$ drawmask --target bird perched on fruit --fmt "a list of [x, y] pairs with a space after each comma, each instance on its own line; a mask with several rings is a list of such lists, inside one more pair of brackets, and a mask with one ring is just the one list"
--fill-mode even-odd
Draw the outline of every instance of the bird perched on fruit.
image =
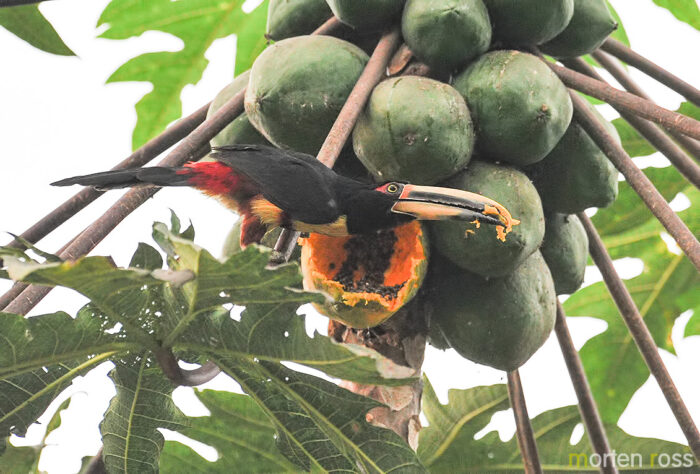
[[183, 167], [150, 167], [103, 172], [68, 178], [51, 184], [55, 186], [82, 185], [102, 190], [130, 187], [142, 185], [194, 187], [217, 199], [242, 216], [241, 246], [259, 242], [270, 226], [278, 226], [304, 232], [340, 236], [369, 233], [389, 228], [414, 219], [425, 220], [458, 219], [481, 222], [498, 226], [498, 234], [501, 239], [518, 223], [502, 205], [481, 195], [454, 189], [389, 182], [379, 186], [363, 183], [337, 174], [310, 155], [261, 145], [234, 145], [215, 149], [210, 155], [215, 161], [186, 163]]

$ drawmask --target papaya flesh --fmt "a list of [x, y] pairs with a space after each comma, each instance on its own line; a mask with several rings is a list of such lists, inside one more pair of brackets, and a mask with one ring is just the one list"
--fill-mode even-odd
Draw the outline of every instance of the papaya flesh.
[[574, 0], [483, 0], [488, 10], [493, 28], [493, 34], [494, 40], [509, 44], [532, 44], [537, 45], [552, 39], [564, 30], [571, 20], [574, 13]]
[[528, 258], [513, 272], [503, 277], [487, 279], [453, 266], [446, 262], [436, 265], [437, 260], [431, 262], [430, 273], [423, 293], [432, 306], [432, 313], [430, 333], [437, 342], [445, 341], [462, 356], [472, 361], [505, 371], [515, 370], [527, 361], [546, 341], [554, 326], [556, 310], [556, 296], [550, 272], [538, 250]]
[[291, 37], [302, 35], [310, 34], [333, 15], [325, 0], [270, 0], [268, 11], [266, 30], [266, 38], [277, 41]]
[[342, 22], [359, 30], [373, 30], [385, 28], [399, 19], [406, 0], [326, 0], [334, 15]]
[[573, 16], [567, 27], [557, 36], [550, 41], [541, 45], [541, 51], [556, 58], [572, 58], [590, 53], [597, 49], [618, 26], [607, 5], [606, 0], [574, 0], [574, 11]]
[[420, 184], [434, 184], [462, 169], [470, 161], [474, 140], [473, 129], [469, 111], [464, 100], [456, 90], [448, 85], [435, 80], [414, 76], [403, 76], [382, 81], [374, 90], [353, 131], [353, 148], [361, 162], [380, 181], [397, 180]]
[[[235, 119], [210, 141], [211, 147], [218, 147], [237, 144], [251, 144], [270, 145], [269, 141], [264, 138], [251, 124], [245, 112]], [[235, 78], [232, 82], [219, 92], [212, 102], [207, 113], [207, 118], [211, 117], [218, 110], [227, 102], [248, 85], [250, 71], [246, 71]]]
[[[570, 214], [581, 212], [591, 207], [606, 207], [614, 202], [618, 193], [618, 171], [603, 152], [574, 119], [559, 143], [545, 159], [526, 168], [526, 172], [532, 179], [541, 197], [544, 209], [549, 212], [556, 212]], [[614, 126], [600, 116], [593, 106], [587, 103], [587, 105], [602, 122], [607, 130], [620, 144], [620, 138]]]
[[402, 16], [402, 32], [405, 42], [419, 59], [436, 70], [450, 71], [463, 67], [471, 60], [487, 51], [491, 41], [492, 33], [488, 12], [481, 0], [408, 0]]
[[568, 90], [554, 73], [537, 57], [514, 50], [492, 51], [482, 56], [455, 79], [454, 86], [465, 98], [475, 124], [478, 150], [486, 157], [495, 161], [503, 161], [520, 166], [531, 164], [543, 159], [557, 144], [565, 132], [572, 118], [573, 108]]
[[580, 288], [583, 281], [588, 255], [588, 239], [584, 228], [577, 216], [553, 213], [546, 216], [545, 223], [545, 237], [540, 250], [551, 272], [557, 294], [571, 294]]
[[253, 65], [245, 98], [245, 109], [251, 122], [270, 142], [279, 147], [316, 155], [368, 60], [367, 54], [353, 44], [328, 36], [300, 36], [280, 41], [270, 46], [258, 57]]
[[465, 170], [440, 185], [449, 187], [474, 192], [488, 197], [500, 203], [510, 211], [514, 219], [520, 220], [520, 225], [514, 226], [503, 242], [496, 238], [491, 226], [461, 221], [433, 221], [429, 223], [431, 241], [436, 251], [461, 268], [488, 277], [497, 277], [505, 275], [513, 271], [534, 252], [539, 248], [545, 234], [544, 216], [540, 199], [536, 190], [527, 176], [513, 167], [495, 164], [474, 159]]
[[414, 297], [423, 282], [428, 266], [428, 244], [426, 235], [419, 222], [413, 221], [392, 229], [372, 234], [343, 237], [332, 237], [320, 234], [313, 234], [302, 240], [302, 268], [304, 289], [323, 292], [329, 297], [326, 303], [316, 305], [318, 312], [353, 328], [367, 328], [376, 326], [388, 318]]

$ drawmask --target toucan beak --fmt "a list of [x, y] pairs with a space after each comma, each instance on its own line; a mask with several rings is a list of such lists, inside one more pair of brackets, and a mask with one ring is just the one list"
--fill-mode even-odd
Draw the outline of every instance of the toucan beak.
[[452, 219], [473, 222], [478, 226], [482, 223], [498, 226], [497, 230], [499, 239], [505, 241], [505, 235], [511, 231], [514, 225], [518, 225], [520, 221], [513, 218], [510, 213], [505, 207], [493, 200], [478, 194], [456, 189], [405, 184], [398, 199], [391, 208], [392, 212], [411, 215], [420, 220], [443, 220]]

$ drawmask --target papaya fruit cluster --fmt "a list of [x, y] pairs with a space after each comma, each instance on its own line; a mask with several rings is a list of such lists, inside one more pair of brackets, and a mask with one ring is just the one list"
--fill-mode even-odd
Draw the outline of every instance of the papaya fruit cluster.
[[[424, 226], [414, 223], [381, 234], [340, 239], [313, 235], [304, 240], [301, 257], [305, 288], [325, 291], [332, 299], [318, 310], [353, 327], [373, 327], [389, 317], [419, 292], [432, 307], [430, 341], [439, 348], [452, 347], [465, 358], [507, 371], [519, 367], [545, 342], [554, 325], [557, 294], [569, 294], [580, 288], [587, 259], [587, 238], [575, 214], [589, 208], [609, 206], [617, 197], [617, 171], [572, 117], [572, 103], [567, 88], [540, 59], [521, 50], [534, 45], [555, 58], [575, 57], [595, 50], [617, 26], [604, 0], [270, 0], [267, 37], [274, 41], [256, 60], [251, 70], [235, 79], [213, 102], [212, 111], [246, 86], [245, 113], [214, 138], [211, 144], [263, 143], [316, 155], [369, 58], [367, 53], [383, 31], [397, 24], [414, 57], [430, 68], [430, 78], [406, 75], [386, 78], [376, 86], [337, 165], [338, 173], [375, 182], [397, 181], [450, 187], [483, 194], [503, 204], [520, 223], [503, 242], [492, 231], [464, 221], [436, 221]], [[307, 35], [333, 15], [346, 25], [339, 38]]]

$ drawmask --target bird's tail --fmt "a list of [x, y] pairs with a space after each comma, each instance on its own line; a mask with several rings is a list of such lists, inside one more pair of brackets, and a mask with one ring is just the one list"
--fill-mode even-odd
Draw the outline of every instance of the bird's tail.
[[54, 186], [67, 186], [76, 184], [93, 187], [99, 190], [117, 189], [146, 184], [154, 185], [163, 187], [168, 186], [186, 186], [191, 185], [189, 181], [192, 176], [192, 172], [191, 168], [147, 167], [141, 168], [101, 172], [87, 175], [77, 176], [57, 181], [50, 184]]

